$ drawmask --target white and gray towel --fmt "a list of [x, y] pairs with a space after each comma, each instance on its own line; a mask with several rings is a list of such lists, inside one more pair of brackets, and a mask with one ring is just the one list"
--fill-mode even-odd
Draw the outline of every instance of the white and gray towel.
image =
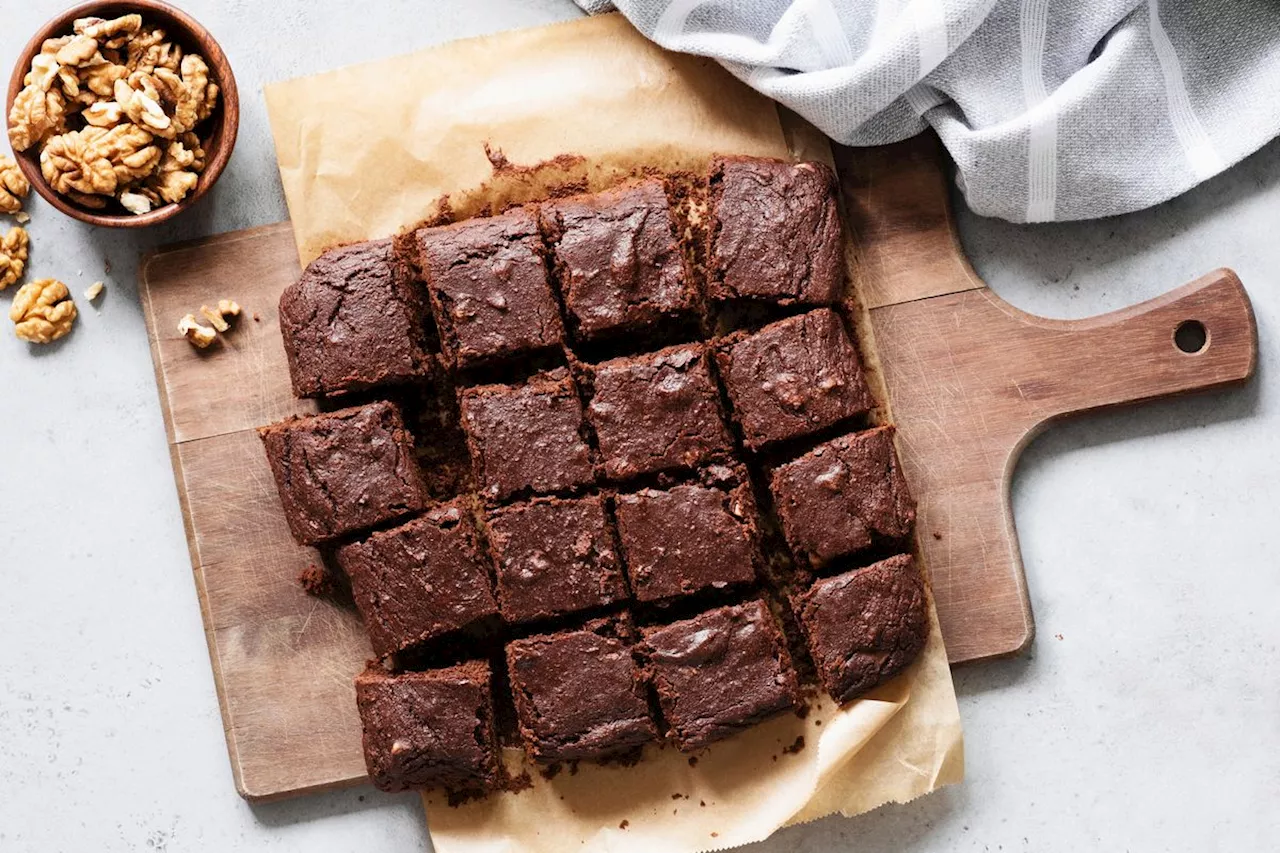
[[982, 214], [1029, 222], [1100, 217], [1141, 209], [1175, 196], [1240, 160], [1280, 132], [1280, 0], [611, 0], [576, 0], [589, 13], [618, 8], [642, 32], [667, 49], [713, 57], [754, 88], [799, 112], [840, 143], [859, 146], [885, 144], [933, 127], [958, 165], [957, 179], [972, 209]]

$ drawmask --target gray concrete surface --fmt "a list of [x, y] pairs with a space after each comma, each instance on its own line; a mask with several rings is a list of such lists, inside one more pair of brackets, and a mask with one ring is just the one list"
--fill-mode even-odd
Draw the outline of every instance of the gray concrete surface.
[[[762, 851], [1268, 850], [1280, 843], [1280, 571], [1280, 411], [1275, 334], [1280, 318], [1280, 146], [1273, 144], [1231, 172], [1158, 209], [1110, 221], [1021, 228], [960, 214], [962, 236], [979, 272], [1013, 304], [1052, 317], [1080, 317], [1128, 305], [1167, 290], [1219, 264], [1235, 267], [1254, 296], [1263, 354], [1258, 380], [1249, 388], [1093, 417], [1053, 429], [1028, 449], [1016, 476], [1014, 502], [1040, 633], [1027, 657], [955, 672], [969, 751], [965, 785], [854, 820], [828, 819], [787, 831], [756, 848]], [[429, 849], [423, 815], [412, 796], [386, 797], [369, 788], [256, 807], [239, 800], [232, 785], [134, 279], [138, 253], [158, 243], [276, 221], [285, 215], [261, 95], [262, 83], [501, 28], [531, 25], [577, 14], [567, 0], [338, 3], [193, 0], [185, 5], [217, 34], [236, 66], [244, 107], [241, 141], [228, 172], [210, 198], [180, 221], [141, 236], [89, 230], [34, 202], [32, 273], [63, 277], [77, 294], [98, 277], [109, 285], [100, 306], [87, 306], [72, 337], [40, 350], [0, 333], [0, 852], [157, 851], [405, 851]], [[62, 5], [56, 0], [5, 3], [0, 62], [6, 69], [29, 32]]]

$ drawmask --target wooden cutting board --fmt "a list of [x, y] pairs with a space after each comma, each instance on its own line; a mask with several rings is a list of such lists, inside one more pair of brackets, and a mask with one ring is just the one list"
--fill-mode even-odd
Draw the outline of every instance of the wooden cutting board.
[[[996, 297], [974, 274], [959, 248], [949, 207], [943, 163], [936, 140], [924, 137], [895, 146], [837, 153], [864, 302], [869, 310], [874, 350], [889, 391], [906, 474], [920, 505], [918, 529], [950, 658], [955, 663], [1018, 653], [1033, 640], [1034, 626], [1009, 503], [1009, 481], [1020, 451], [1042, 426], [1067, 414], [1246, 381], [1255, 368], [1257, 335], [1248, 298], [1234, 273], [1218, 270], [1148, 303], [1085, 321], [1055, 321], [1024, 314]], [[295, 577], [319, 557], [290, 539], [255, 427], [312, 407], [292, 397], [276, 314], [277, 297], [299, 274], [295, 244], [287, 222], [161, 250], [143, 265], [142, 294], [173, 462], [237, 786], [247, 799], [266, 799], [358, 781], [365, 777], [351, 681], [370, 652], [356, 613], [305, 595]], [[222, 346], [198, 352], [176, 333], [176, 318], [221, 295], [236, 295], [247, 312]], [[1191, 355], [1175, 345], [1175, 329], [1187, 322], [1203, 324], [1207, 343]]]

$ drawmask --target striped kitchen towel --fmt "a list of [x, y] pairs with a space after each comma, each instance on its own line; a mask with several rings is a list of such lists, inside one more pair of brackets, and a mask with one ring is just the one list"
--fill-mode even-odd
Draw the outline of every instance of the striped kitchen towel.
[[958, 165], [957, 181], [973, 209], [982, 214], [1029, 222], [1103, 217], [1143, 208], [1175, 196], [1240, 160], [1280, 132], [1280, 0], [611, 0], [576, 0], [589, 13], [618, 9], [641, 31], [667, 49], [713, 57], [754, 88], [799, 112], [840, 143], [862, 146], [898, 141], [932, 126]]

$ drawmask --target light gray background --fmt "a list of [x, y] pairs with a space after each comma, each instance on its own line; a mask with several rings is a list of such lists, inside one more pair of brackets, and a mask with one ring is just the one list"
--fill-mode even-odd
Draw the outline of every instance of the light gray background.
[[[758, 851], [1089, 850], [1265, 850], [1280, 843], [1280, 575], [1280, 413], [1274, 332], [1280, 319], [1280, 145], [1273, 144], [1225, 175], [1160, 208], [1115, 220], [1062, 226], [1017, 227], [960, 213], [961, 235], [979, 273], [1016, 306], [1052, 317], [1081, 317], [1141, 302], [1221, 264], [1236, 268], [1252, 294], [1260, 329], [1260, 374], [1249, 388], [1096, 416], [1054, 429], [1029, 448], [1015, 478], [1014, 503], [1040, 635], [1021, 660], [961, 668], [955, 674], [967, 740], [968, 778], [962, 786], [857, 819], [827, 819], [782, 833]], [[184, 4], [216, 33], [235, 66], [244, 104], [239, 148], [213, 195], [179, 221], [142, 236], [90, 230], [33, 201], [31, 274], [64, 278], [76, 294], [82, 315], [72, 336], [39, 349], [0, 332], [0, 852], [75, 851], [409, 851], [429, 848], [423, 816], [414, 796], [384, 796], [368, 788], [252, 808], [233, 789], [135, 283], [137, 255], [155, 244], [277, 221], [285, 216], [261, 92], [262, 83], [504, 28], [533, 25], [576, 15], [568, 0], [338, 3], [203, 0]], [[27, 35], [63, 5], [55, 0], [5, 1], [0, 61], [7, 69]], [[79, 293], [99, 277], [109, 285], [100, 305], [90, 306]]]

